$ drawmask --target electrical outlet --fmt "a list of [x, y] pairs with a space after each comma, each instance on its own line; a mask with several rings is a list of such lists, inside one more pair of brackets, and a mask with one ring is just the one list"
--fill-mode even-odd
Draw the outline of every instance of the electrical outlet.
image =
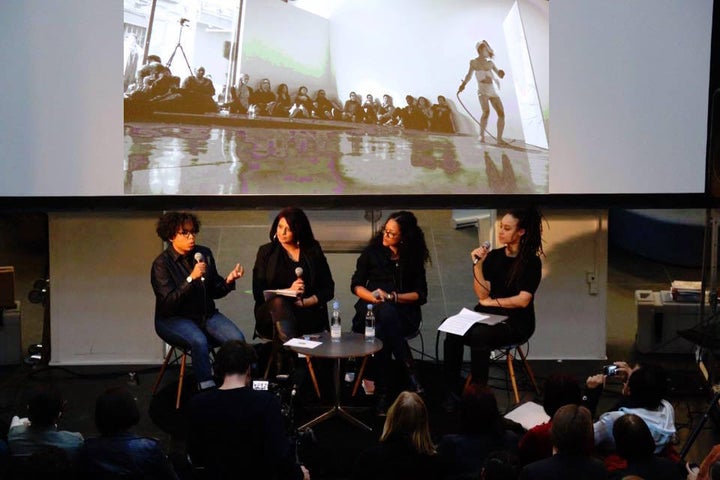
[[586, 271], [586, 281], [588, 285], [588, 293], [591, 295], [597, 295], [599, 292], [599, 284], [596, 273], [592, 271]]

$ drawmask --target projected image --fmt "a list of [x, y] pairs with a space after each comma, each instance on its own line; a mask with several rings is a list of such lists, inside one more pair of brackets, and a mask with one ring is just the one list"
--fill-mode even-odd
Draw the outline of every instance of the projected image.
[[132, 195], [311, 195], [548, 194], [549, 149], [548, 145], [549, 103], [548, 2], [536, 0], [392, 0], [124, 0], [124, 193]]

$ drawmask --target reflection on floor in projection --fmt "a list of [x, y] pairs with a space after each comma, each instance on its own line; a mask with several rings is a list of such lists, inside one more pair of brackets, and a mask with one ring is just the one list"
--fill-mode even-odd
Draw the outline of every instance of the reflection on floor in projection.
[[420, 194], [548, 194], [549, 151], [527, 146], [519, 141], [504, 147], [489, 143], [480, 143], [475, 136], [447, 135], [370, 125], [350, 125], [340, 130], [337, 124], [324, 129], [296, 122], [291, 128], [272, 128], [225, 125], [198, 125], [174, 123], [127, 122], [124, 135], [125, 161], [125, 195], [269, 195], [286, 194], [303, 195]]

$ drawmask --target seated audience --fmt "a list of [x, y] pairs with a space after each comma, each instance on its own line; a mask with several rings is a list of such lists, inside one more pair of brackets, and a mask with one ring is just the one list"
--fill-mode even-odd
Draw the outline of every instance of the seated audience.
[[230, 113], [238, 113], [243, 114], [248, 112], [248, 108], [250, 104], [250, 98], [252, 97], [253, 89], [248, 86], [249, 80], [249, 74], [240, 74], [240, 80], [237, 87], [231, 87], [230, 93], [231, 101], [229, 104], [229, 109]]
[[140, 421], [140, 414], [135, 400], [128, 390], [123, 387], [114, 387], [107, 390], [96, 399], [94, 416], [95, 424], [100, 436], [95, 438], [88, 438], [80, 451], [78, 462], [78, 468], [81, 478], [91, 479], [104, 478], [138, 478], [169, 479], [173, 480], [178, 478], [173, 467], [156, 439], [138, 436], [130, 431]]
[[73, 478], [77, 478], [75, 470], [66, 451], [56, 446], [49, 445], [40, 448], [31, 454], [21, 465], [17, 465], [10, 478], [20, 478], [25, 480], [66, 479]]
[[278, 398], [270, 392], [252, 390], [251, 367], [257, 358], [254, 348], [242, 341], [232, 340], [224, 344], [216, 354], [215, 368], [216, 374], [224, 379], [219, 389], [201, 393], [193, 397], [189, 403], [187, 447], [189, 457], [194, 466], [204, 468], [208, 478], [217, 479], [254, 478], [283, 479], [310, 479], [310, 473], [296, 461], [293, 446], [285, 431], [285, 426]]
[[319, 118], [328, 119], [334, 119], [335, 115], [334, 110], [341, 110], [335, 106], [331, 100], [327, 98], [325, 90], [321, 89], [317, 93], [313, 105], [316, 114]]
[[454, 123], [453, 115], [449, 105], [446, 99], [442, 94], [437, 97], [437, 103], [432, 106], [432, 115], [430, 123], [430, 130], [441, 133], [454, 133], [456, 129]]
[[523, 480], [574, 480], [578, 479], [591, 480], [596, 480], [606, 479], [608, 474], [602, 461], [587, 454], [585, 445], [592, 441], [593, 433], [593, 426], [590, 412], [587, 408], [576, 405], [565, 405], [557, 410], [552, 419], [551, 436], [553, 442], [554, 456], [530, 464], [524, 467], [519, 478]]
[[516, 430], [523, 431], [522, 426], [512, 423], [501, 416], [494, 393], [488, 386], [472, 383], [464, 390], [460, 404], [460, 433], [446, 435], [441, 438], [438, 447], [438, 453], [449, 467], [447, 479], [478, 479], [488, 453], [498, 450], [503, 450], [517, 454], [519, 436]]
[[269, 79], [265, 78], [261, 81], [259, 88], [251, 92], [249, 99], [249, 103], [256, 106], [255, 114], [259, 115], [270, 115], [274, 106], [276, 99], [276, 95], [272, 91]]
[[28, 419], [21, 419], [14, 417], [8, 432], [8, 445], [12, 456], [29, 456], [41, 447], [50, 446], [56, 446], [66, 451], [71, 461], [75, 460], [77, 453], [83, 442], [83, 437], [80, 433], [58, 430], [57, 424], [61, 417], [65, 403], [62, 398], [59, 390], [51, 386], [42, 385], [35, 388], [30, 395], [28, 402]]
[[[641, 365], [631, 368], [626, 362], [615, 362], [619, 371], [619, 377], [627, 379], [623, 385], [623, 397], [615, 408], [599, 416], [594, 425], [595, 446], [607, 446], [610, 450], [614, 450], [614, 440], [612, 434], [613, 424], [619, 418], [628, 413], [633, 413], [641, 417], [649, 427], [655, 442], [655, 453], [660, 453], [668, 447], [672, 448], [672, 443], [675, 437], [674, 410], [671, 404], [663, 398], [667, 389], [667, 377], [663, 368], [655, 365]], [[602, 390], [603, 382], [603, 375], [596, 375], [588, 379], [588, 396], [591, 402], [596, 403]]]
[[379, 124], [384, 125], [390, 125], [393, 121], [393, 117], [395, 109], [393, 102], [393, 98], [388, 94], [384, 94], [382, 100], [381, 107], [378, 111], [378, 120]]
[[278, 117], [288, 118], [290, 115], [290, 110], [293, 105], [289, 92], [287, 84], [282, 83], [278, 85], [276, 93], [276, 100], [272, 107], [271, 116]]
[[376, 123], [377, 119], [376, 107], [374, 99], [372, 94], [367, 94], [366, 99], [362, 106], [364, 114], [364, 123]]
[[429, 130], [432, 119], [433, 112], [432, 105], [428, 99], [424, 96], [420, 96], [417, 100], [417, 107], [419, 115], [418, 115], [416, 128], [424, 130]]
[[613, 472], [611, 478], [619, 480], [631, 475], [635, 475], [645, 479], [660, 480], [682, 480], [685, 476], [683, 472], [684, 468], [667, 458], [654, 455], [655, 444], [649, 428], [642, 418], [632, 413], [628, 413], [617, 419], [613, 426], [613, 435], [616, 447], [616, 453], [627, 462], [627, 467]]
[[213, 98], [215, 94], [215, 89], [212, 80], [205, 76], [205, 68], [201, 66], [195, 69], [195, 76], [189, 76], [182, 82], [182, 95], [183, 111], [190, 113], [200, 113], [215, 112], [219, 109]]
[[300, 86], [293, 102], [290, 115], [291, 118], [312, 118], [314, 111], [312, 100], [308, 94], [308, 89], [304, 86]]
[[424, 480], [437, 480], [443, 478], [444, 470], [441, 458], [437, 454], [431, 439], [428, 414], [424, 401], [417, 393], [405, 391], [400, 393], [388, 411], [379, 445], [367, 449], [358, 456], [351, 476], [353, 480], [403, 479]]
[[354, 91], [349, 93], [349, 99], [345, 102], [341, 117], [342, 120], [356, 122], [361, 123], [364, 117], [364, 113], [357, 95]]
[[[551, 419], [559, 408], [568, 404], [580, 404], [582, 395], [578, 382], [573, 376], [562, 374], [552, 374], [545, 380], [543, 391], [543, 409]], [[552, 422], [549, 421], [531, 428], [521, 439], [519, 444], [520, 460], [523, 465], [552, 456], [552, 443], [550, 434]], [[595, 442], [591, 442], [588, 446], [588, 452], [592, 451]]]
[[485, 460], [482, 469], [480, 477], [481, 480], [517, 480], [520, 472], [520, 465], [519, 458], [515, 454], [505, 450], [499, 450], [490, 453]]

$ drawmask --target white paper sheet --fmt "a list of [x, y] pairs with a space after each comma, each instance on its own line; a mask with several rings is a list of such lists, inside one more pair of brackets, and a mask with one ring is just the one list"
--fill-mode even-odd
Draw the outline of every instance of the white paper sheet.
[[447, 318], [437, 329], [441, 331], [462, 336], [476, 323], [485, 323], [489, 325], [494, 325], [507, 319], [507, 317], [498, 315], [491, 315], [479, 313], [464, 307], [459, 313]]
[[267, 300], [277, 295], [289, 297], [297, 297], [299, 293], [295, 290], [291, 289], [276, 289], [272, 290], [263, 290], [264, 299]]
[[298, 347], [312, 349], [322, 344], [322, 342], [315, 341], [311, 340], [306, 340], [302, 338], [293, 338], [284, 343], [284, 346], [294, 347]]
[[542, 406], [534, 402], [526, 402], [513, 409], [505, 415], [505, 418], [519, 423], [527, 430], [528, 430], [540, 424], [548, 422], [550, 418], [544, 410]]

